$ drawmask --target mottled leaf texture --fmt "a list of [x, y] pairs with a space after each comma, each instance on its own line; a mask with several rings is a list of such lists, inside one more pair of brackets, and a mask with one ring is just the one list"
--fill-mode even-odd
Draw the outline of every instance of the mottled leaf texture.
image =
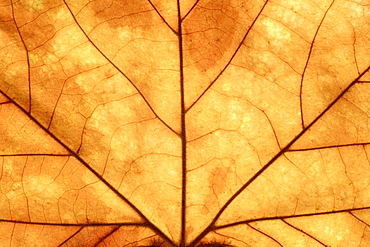
[[370, 246], [370, 0], [28, 0], [0, 0], [0, 246], [127, 247], [271, 247]]

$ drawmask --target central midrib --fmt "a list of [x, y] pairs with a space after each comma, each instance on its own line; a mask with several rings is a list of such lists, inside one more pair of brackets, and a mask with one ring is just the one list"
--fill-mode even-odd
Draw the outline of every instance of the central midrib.
[[182, 164], [182, 191], [181, 214], [181, 233], [180, 246], [185, 247], [186, 241], [186, 177], [187, 173], [186, 154], [186, 130], [185, 117], [186, 111], [185, 106], [184, 83], [183, 59], [182, 26], [182, 21], [180, 7], [180, 0], [177, 0], [178, 22], [178, 34], [177, 32], [179, 43], [179, 61], [180, 83], [181, 107], [181, 131], [180, 135], [181, 141], [181, 146], [182, 152], [181, 150]]

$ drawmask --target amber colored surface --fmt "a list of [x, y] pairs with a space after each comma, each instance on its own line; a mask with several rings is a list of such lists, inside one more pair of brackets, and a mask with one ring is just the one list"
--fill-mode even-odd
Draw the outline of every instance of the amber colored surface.
[[370, 51], [370, 2], [366, 0], [274, 0], [35, 0], [0, 0], [0, 246], [133, 247], [141, 246], [182, 247], [220, 246], [253, 247], [370, 246]]

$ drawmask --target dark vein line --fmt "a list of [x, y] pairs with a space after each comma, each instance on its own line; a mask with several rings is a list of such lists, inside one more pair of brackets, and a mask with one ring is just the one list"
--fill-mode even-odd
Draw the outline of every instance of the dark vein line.
[[256, 108], [258, 109], [264, 114], [271, 127], [271, 129], [274, 135], [275, 140], [279, 148], [280, 150], [281, 148], [281, 146], [277, 135], [274, 126], [273, 128], [273, 124], [268, 116], [265, 111], [260, 109], [257, 106]]
[[[25, 195], [25, 199], [27, 211], [27, 219], [30, 220], [31, 220], [30, 211], [29, 201], [29, 197], [28, 197], [26, 192], [25, 191], [25, 186], [26, 188], [25, 184], [24, 179], [21, 180], [23, 194]], [[25, 166], [24, 164], [21, 174], [21, 176], [19, 177], [24, 178], [25, 177], [24, 172], [26, 168], [28, 161], [28, 157], [27, 155], [25, 162]]]
[[80, 231], [83, 231], [81, 230], [85, 227], [82, 227], [80, 228], [73, 234], [65, 240], [59, 245], [57, 246], [59, 247], [63, 246], [65, 244], [70, 240], [76, 236]]
[[18, 224], [40, 225], [49, 226], [56, 226], [75, 227], [85, 227], [104, 226], [132, 226], [149, 227], [148, 223], [100, 223], [84, 223], [86, 224], [80, 223], [56, 223], [38, 222], [20, 221], [16, 220], [12, 220], [0, 219], [0, 222], [4, 222]]
[[328, 12], [334, 3], [335, 0], [333, 0], [329, 7], [328, 8], [325, 12], [315, 33], [311, 44], [307, 58], [306, 63], [301, 76], [300, 89], [300, 102], [301, 120], [302, 128], [305, 128], [305, 126], [303, 114], [303, 105], [302, 99], [303, 83], [305, 74], [308, 66], [313, 49], [315, 41], [320, 29], [321, 29], [323, 21], [324, 21]]
[[248, 29], [246, 33], [233, 54], [228, 62], [225, 66], [216, 77], [208, 86], [202, 93], [189, 107], [186, 111], [187, 112], [200, 100], [218, 79], [228, 67], [231, 63], [234, 58], [240, 49], [249, 33], [253, 27], [263, 11], [269, 0], [266, 0], [260, 11], [254, 20], [251, 25]]
[[[43, 43], [37, 43], [39, 44], [28, 51], [38, 51], [36, 50], [43, 46], [47, 43], [49, 42], [51, 43], [55, 36], [65, 28], [71, 25], [74, 25], [72, 24], [65, 26], [60, 29], [56, 30], [52, 35], [45, 40], [44, 39]], [[51, 9], [48, 9], [48, 11], [51, 11]], [[37, 67], [41, 67], [39, 64]], [[53, 7], [56, 8], [58, 7]]]
[[47, 156], [64, 157], [69, 157], [73, 155], [69, 154], [50, 154], [38, 153], [40, 154], [35, 153], [33, 154], [0, 154], [0, 157], [11, 157], [16, 156], [14, 157], [23, 156]]
[[3, 166], [4, 168], [4, 159], [2, 159], [1, 162], [0, 167], [1, 167], [0, 171], [1, 169], [0, 174], [0, 181], [4, 180], [3, 179], [4, 171]]
[[55, 115], [56, 114], [56, 110], [58, 107], [59, 102], [61, 98], [62, 97], [66, 82], [71, 78], [66, 78], [68, 79], [64, 80], [63, 84], [59, 93], [56, 101], [54, 105], [52, 114], [51, 115], [49, 123], [47, 129], [50, 129], [51, 126]]
[[[132, 247], [160, 247], [162, 246], [157, 246], [157, 241], [159, 241], [160, 243], [161, 240], [157, 238], [156, 237], [155, 235], [151, 235], [149, 236], [148, 236], [139, 240], [136, 240], [130, 243], [129, 246]], [[152, 245], [148, 246], [149, 245], [143, 246], [145, 245], [137, 245], [138, 243], [141, 244], [139, 243], [146, 240], [151, 240]], [[126, 246], [122, 246], [122, 247], [126, 247], [129, 245], [124, 245]], [[136, 245], [131, 245], [134, 244]]]
[[114, 234], [114, 233], [120, 229], [120, 226], [118, 226], [113, 229], [103, 237], [99, 239], [99, 240], [96, 244], [95, 242], [95, 246], [99, 246], [100, 242], [101, 243], [110, 236]]
[[25, 114], [36, 124], [63, 147], [76, 159], [82, 164], [93, 174], [104, 184], [114, 193], [130, 207], [145, 221], [147, 226], [164, 239], [169, 242], [172, 243], [171, 239], [162, 232], [159, 228], [149, 221], [149, 219], [133, 204], [115, 188], [107, 181], [97, 172], [83, 159], [75, 152], [71, 149], [62, 141], [52, 133], [40, 123], [29, 113], [19, 105], [19, 104], [9, 97], [0, 89], [0, 93], [5, 94], [3, 95], [9, 99], [13, 104]]
[[[19, 26], [21, 28], [22, 28], [32, 23], [36, 23], [38, 20], [39, 22], [42, 17], [40, 17], [48, 13], [53, 10], [56, 10], [62, 6], [62, 2], [61, 4], [58, 4], [51, 6], [45, 10], [45, 8], [37, 10], [37, 14], [34, 16], [30, 17], [29, 21], [26, 22]], [[21, 1], [17, 1], [18, 4]], [[35, 49], [31, 49], [29, 50], [33, 50]], [[28, 11], [30, 10], [29, 8]]]
[[13, 21], [24, 48], [26, 52], [27, 68], [27, 73], [28, 79], [27, 77], [28, 83], [28, 112], [31, 113], [31, 75], [30, 68], [29, 53], [28, 49], [21, 33], [15, 17], [13, 0], [11, 0], [11, 5]]
[[10, 243], [13, 242], [14, 233], [16, 225], [14, 223], [12, 229], [12, 230], [10, 238], [10, 242], [9, 240]]
[[199, 2], [199, 0], [197, 0], [190, 9], [181, 20], [181, 22], [185, 20], [185, 19], [193, 10]]
[[5, 101], [7, 102], [1, 102], [0, 105], [11, 104], [11, 102], [9, 101]]
[[151, 1], [152, 0], [148, 0], [148, 1], [153, 8], [156, 12], [158, 15], [169, 28], [174, 34], [178, 35], [178, 34], [169, 24], [161, 14], [155, 6]]
[[296, 230], [313, 239], [319, 243], [324, 246], [328, 246], [326, 245], [316, 238], [308, 233], [304, 231], [303, 230], [296, 227], [285, 220], [283, 219], [281, 219], [284, 223]]
[[335, 210], [337, 211], [321, 212], [312, 213], [293, 215], [279, 216], [273, 217], [269, 217], [259, 218], [248, 220], [240, 221], [228, 224], [216, 226], [211, 230], [216, 230], [235, 226], [243, 224], [248, 224], [253, 222], [268, 221], [286, 219], [293, 218], [297, 218], [313, 216], [324, 215], [336, 214], [341, 213], [346, 213], [354, 211], [369, 210], [370, 208], [370, 207], [365, 207], [361, 208], [351, 209]]
[[267, 234], [256, 228], [252, 226], [248, 223], [247, 224], [248, 226], [254, 230], [269, 238], [278, 244], [282, 247], [285, 247], [281, 244], [275, 239]]
[[359, 70], [360, 72], [358, 65], [357, 57], [356, 56], [356, 41], [357, 43], [356, 35], [356, 31], [352, 32], [354, 33], [354, 38], [352, 46], [353, 46], [353, 55], [357, 71], [358, 75], [360, 73]]
[[118, 71], [125, 77], [136, 90], [140, 95], [149, 108], [156, 117], [170, 130], [178, 136], [179, 136], [179, 133], [178, 133], [159, 117], [143, 94], [139, 89], [128, 76], [111, 61], [95, 44], [90, 38], [77, 20], [75, 16], [69, 6], [66, 2], [66, 0], [63, 0], [72, 17], [79, 28], [88, 40], [103, 57]]
[[180, 135], [181, 139], [182, 159], [182, 182], [181, 211], [181, 230], [180, 243], [180, 247], [185, 247], [186, 241], [186, 205], [187, 177], [187, 158], [186, 147], [187, 143], [186, 136], [186, 125], [185, 118], [186, 114], [185, 105], [184, 79], [183, 60], [183, 47], [182, 30], [181, 15], [180, 0], [177, 0], [178, 22], [178, 30], [179, 52], [179, 56], [180, 64], [179, 62], [180, 78], [180, 83], [181, 105], [181, 131]]
[[354, 143], [350, 144], [335, 145], [327, 146], [323, 146], [310, 148], [302, 149], [290, 149], [285, 152], [292, 152], [307, 151], [316, 150], [325, 149], [336, 148], [343, 147], [360, 146], [369, 145], [370, 143]]
[[370, 225], [355, 215], [350, 211], [349, 210], [349, 214], [355, 218], [357, 220], [361, 222], [368, 227], [370, 227]]
[[216, 222], [221, 215], [226, 209], [235, 199], [238, 196], [255, 180], [268, 168], [282, 155], [287, 151], [288, 151], [291, 146], [306, 132], [338, 101], [362, 76], [370, 70], [369, 66], [365, 71], [358, 76], [353, 82], [349, 84], [345, 90], [332, 101], [323, 112], [322, 112], [305, 128], [294, 138], [265, 165], [253, 176], [249, 180], [232, 196], [230, 198], [219, 211], [210, 224], [205, 228], [201, 234], [199, 234], [197, 238], [193, 240], [192, 244], [196, 244], [210, 231], [214, 228]]
[[358, 81], [359, 84], [363, 84], [370, 83], [370, 81]]

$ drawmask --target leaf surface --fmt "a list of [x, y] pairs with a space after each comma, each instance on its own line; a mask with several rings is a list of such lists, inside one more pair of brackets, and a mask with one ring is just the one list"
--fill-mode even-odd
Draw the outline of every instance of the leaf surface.
[[347, 1], [332, 0], [318, 1], [251, 0], [119, 1], [0, 0], [0, 242], [3, 246], [247, 246], [370, 246], [369, 230], [370, 216], [369, 165], [370, 59], [370, 4], [367, 0]]

